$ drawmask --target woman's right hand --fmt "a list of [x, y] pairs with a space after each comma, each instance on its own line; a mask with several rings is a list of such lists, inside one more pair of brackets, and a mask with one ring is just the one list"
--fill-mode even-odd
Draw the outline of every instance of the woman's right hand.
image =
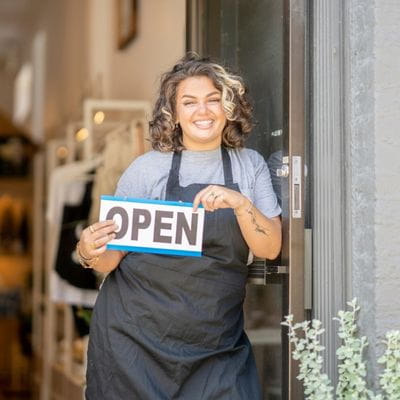
[[116, 236], [115, 232], [119, 228], [113, 220], [107, 220], [105, 221], [97, 222], [89, 226], [82, 231], [79, 242], [79, 248], [81, 256], [88, 260], [94, 259], [102, 254], [106, 251], [106, 246], [109, 241], [113, 240]]

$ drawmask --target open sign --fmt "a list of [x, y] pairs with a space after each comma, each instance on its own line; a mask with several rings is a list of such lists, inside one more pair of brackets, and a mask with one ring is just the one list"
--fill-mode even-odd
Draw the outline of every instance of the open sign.
[[107, 244], [107, 249], [175, 255], [190, 256], [201, 256], [204, 221], [204, 209], [199, 207], [196, 213], [192, 211], [192, 203], [168, 201], [123, 198], [110, 196], [101, 196], [100, 213], [100, 220], [114, 220], [120, 228], [116, 233], [116, 238]]

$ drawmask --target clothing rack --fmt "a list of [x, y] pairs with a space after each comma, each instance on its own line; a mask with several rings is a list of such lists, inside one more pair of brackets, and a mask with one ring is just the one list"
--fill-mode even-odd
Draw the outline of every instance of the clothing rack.
[[[49, 242], [53, 235], [48, 224], [43, 224], [44, 216], [42, 212], [41, 221], [37, 226], [38, 238], [47, 239], [41, 241], [37, 239], [36, 247], [42, 249], [42, 258], [40, 250], [36, 252], [34, 280], [34, 342], [35, 354], [39, 355], [40, 373], [40, 400], [84, 399], [85, 371], [85, 359], [81, 365], [75, 365], [73, 357], [75, 334], [75, 328], [71, 306], [64, 302], [57, 301], [52, 298], [51, 276], [54, 272], [54, 260], [45, 244]], [[150, 103], [145, 101], [107, 100], [85, 99], [83, 106], [83, 120], [68, 123], [65, 129], [64, 137], [50, 140], [46, 146], [46, 153], [38, 163], [38, 171], [42, 171], [43, 180], [40, 184], [41, 192], [36, 193], [35, 202], [43, 204], [45, 197], [45, 185], [48, 188], [50, 174], [57, 166], [82, 161], [94, 160], [99, 157], [99, 152], [104, 144], [106, 135], [113, 132], [118, 135], [118, 130], [128, 129], [133, 144], [132, 153], [132, 159], [150, 148], [148, 137], [148, 121], [150, 114]], [[82, 128], [86, 129], [86, 140], [76, 141], [76, 132]], [[97, 112], [105, 113], [105, 120], [100, 124], [94, 123], [94, 117]], [[46, 179], [44, 179], [44, 164], [46, 164]], [[45, 234], [39, 234], [41, 227]], [[44, 307], [45, 312], [41, 311], [40, 306]], [[87, 346], [87, 341], [82, 345]]]
[[132, 118], [137, 120], [141, 123], [144, 130], [144, 137], [145, 151], [150, 149], [149, 142], [145, 139], [148, 139], [148, 126], [147, 121], [149, 120], [151, 113], [151, 107], [149, 102], [145, 101], [114, 100], [85, 99], [83, 106], [83, 123], [89, 134], [87, 139], [84, 143], [84, 159], [88, 159], [92, 158], [93, 154], [96, 154], [95, 146], [96, 140], [96, 129], [94, 119], [95, 112], [125, 112], [131, 114]]

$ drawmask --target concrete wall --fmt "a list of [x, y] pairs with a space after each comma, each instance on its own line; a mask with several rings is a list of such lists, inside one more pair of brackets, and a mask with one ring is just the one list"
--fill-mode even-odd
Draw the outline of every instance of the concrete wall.
[[375, 5], [375, 38], [374, 42], [375, 62], [374, 74], [375, 82], [375, 125], [374, 129], [375, 155], [375, 236], [376, 266], [375, 274], [376, 284], [375, 300], [376, 304], [376, 324], [377, 334], [380, 339], [386, 330], [395, 329], [400, 329], [400, 298], [399, 294], [400, 280], [400, 135], [400, 3], [392, 0], [378, 0]]
[[391, 0], [354, 0], [344, 3], [346, 7], [346, 24], [345, 39], [347, 46], [346, 68], [348, 72], [346, 89], [347, 105], [344, 111], [350, 143], [350, 211], [352, 252], [352, 294], [358, 298], [361, 306], [360, 324], [362, 334], [367, 335], [370, 343], [367, 353], [371, 381], [377, 382], [377, 374], [381, 372], [376, 363], [376, 359], [382, 352], [381, 341], [385, 332], [391, 329], [400, 329], [400, 299], [398, 295], [400, 276], [400, 193], [397, 188], [400, 184], [400, 137], [399, 133], [400, 119], [400, 80], [398, 72], [400, 68], [400, 10], [399, 3]]
[[[350, 219], [351, 228], [349, 232], [351, 244], [352, 272], [351, 283], [352, 293], [358, 300], [361, 307], [360, 319], [361, 333], [367, 336], [371, 344], [368, 350], [368, 356], [370, 360], [375, 360], [375, 349], [376, 335], [374, 294], [375, 290], [375, 234], [374, 230], [375, 218], [375, 171], [374, 148], [374, 32], [374, 0], [353, 0], [346, 3], [347, 7], [345, 40], [347, 40], [347, 84], [346, 91], [348, 107], [343, 110], [346, 115], [348, 143], [350, 145], [349, 174], [350, 183], [349, 187]], [[370, 375], [374, 376], [375, 363], [369, 362]]]

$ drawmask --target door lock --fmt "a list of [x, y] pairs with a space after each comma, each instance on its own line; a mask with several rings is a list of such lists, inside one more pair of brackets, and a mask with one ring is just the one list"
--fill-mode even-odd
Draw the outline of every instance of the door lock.
[[276, 172], [276, 173], [278, 177], [282, 177], [287, 178], [289, 175], [289, 165], [285, 164], [283, 164], [282, 167], [277, 169]]

